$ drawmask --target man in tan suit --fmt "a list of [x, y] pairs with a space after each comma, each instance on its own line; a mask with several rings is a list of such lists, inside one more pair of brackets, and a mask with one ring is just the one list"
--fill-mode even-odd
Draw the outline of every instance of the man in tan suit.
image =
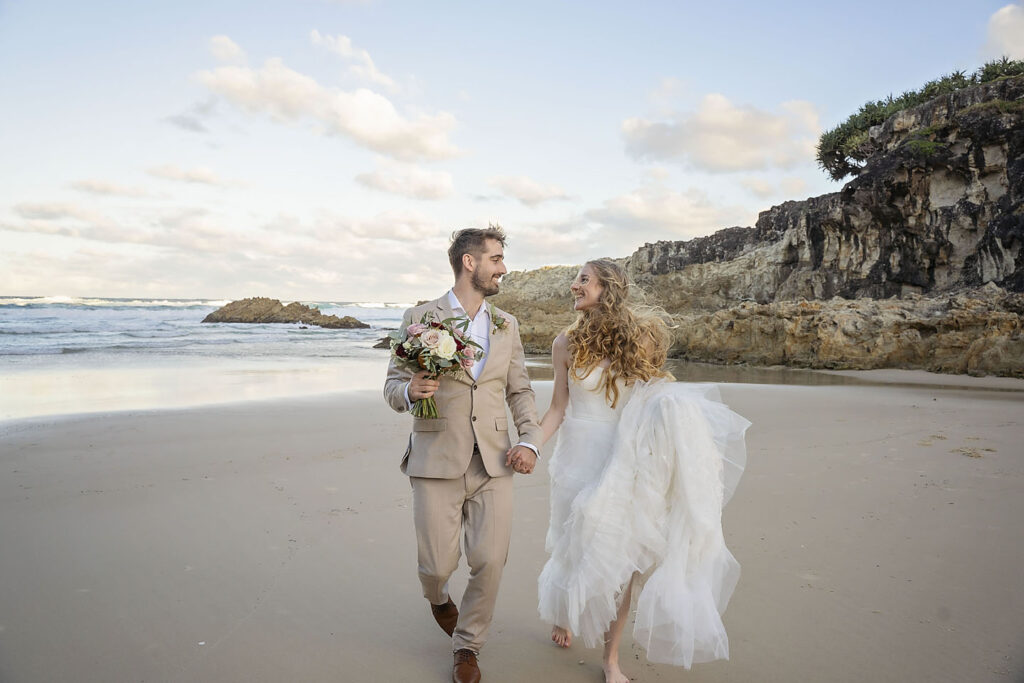
[[[534, 394], [527, 375], [517, 319], [484, 302], [484, 297], [498, 293], [498, 280], [507, 271], [504, 264], [505, 233], [498, 226], [464, 230], [455, 234], [448, 254], [455, 276], [455, 287], [438, 299], [407, 310], [403, 319], [403, 330], [428, 313], [439, 321], [460, 315], [470, 320], [467, 334], [485, 350], [472, 368], [459, 375], [430, 380], [424, 370], [415, 374], [390, 362], [384, 389], [385, 398], [394, 411], [405, 412], [419, 399], [434, 396], [440, 418], [414, 418], [409, 443], [400, 468], [411, 479], [418, 550], [418, 574], [437, 624], [452, 638], [454, 656], [453, 681], [460, 683], [480, 680], [477, 658], [487, 635], [508, 550], [513, 508], [512, 472], [532, 473], [537, 455], [535, 445], [540, 437]], [[460, 561], [460, 539], [464, 535], [470, 577], [459, 610], [448, 595], [448, 580]], [[520, 442], [510, 449], [506, 402], [509, 406]]]

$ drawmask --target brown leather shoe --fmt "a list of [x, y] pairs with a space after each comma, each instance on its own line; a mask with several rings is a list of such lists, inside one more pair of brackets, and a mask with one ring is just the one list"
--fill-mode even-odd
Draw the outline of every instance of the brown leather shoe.
[[478, 683], [481, 679], [481, 675], [477, 661], [477, 655], [472, 651], [468, 649], [458, 649], [454, 654], [453, 683]]
[[447, 603], [440, 605], [435, 605], [431, 604], [431, 611], [437, 623], [446, 633], [450, 637], [452, 635], [458, 619], [459, 613], [457, 608], [449, 596]]

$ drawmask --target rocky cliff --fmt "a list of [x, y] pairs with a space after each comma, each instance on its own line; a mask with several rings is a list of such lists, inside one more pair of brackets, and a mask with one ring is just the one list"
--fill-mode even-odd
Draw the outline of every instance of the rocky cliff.
[[[674, 355], [723, 362], [785, 363], [816, 367], [916, 367], [956, 372], [985, 372], [1023, 376], [1019, 299], [1011, 294], [1024, 291], [1024, 76], [960, 90], [897, 114], [872, 129], [861, 147], [867, 161], [856, 177], [836, 193], [776, 206], [761, 213], [755, 226], [727, 228], [709, 236], [686, 241], [646, 244], [623, 261], [648, 298], [679, 318]], [[572, 317], [567, 292], [574, 268], [510, 273], [496, 302], [522, 319], [524, 340], [533, 351], [547, 350], [550, 340]], [[943, 324], [964, 324], [963, 307], [974, 311], [970, 328], [992, 343], [994, 360], [979, 363], [938, 360], [968, 351], [960, 334], [955, 342], [941, 331]], [[860, 329], [853, 344], [826, 342], [832, 324], [844, 330]], [[723, 329], [754, 330], [726, 340]], [[802, 331], [814, 326], [819, 341], [812, 343]]]

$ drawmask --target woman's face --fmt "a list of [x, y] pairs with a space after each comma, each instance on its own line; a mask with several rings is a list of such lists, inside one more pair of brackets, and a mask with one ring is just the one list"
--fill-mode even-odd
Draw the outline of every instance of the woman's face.
[[580, 311], [589, 309], [597, 306], [600, 297], [604, 289], [590, 265], [584, 265], [573, 282], [570, 288], [574, 298], [574, 310]]

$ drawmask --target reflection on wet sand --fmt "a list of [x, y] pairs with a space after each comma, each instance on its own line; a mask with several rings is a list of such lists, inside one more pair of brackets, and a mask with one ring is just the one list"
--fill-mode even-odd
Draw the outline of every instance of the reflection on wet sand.
[[[891, 386], [914, 387], [925, 385], [932, 389], [947, 390], [959, 390], [972, 389], [1001, 392], [1024, 392], [1024, 382], [1010, 378], [977, 378], [958, 375], [939, 375], [917, 371], [860, 371], [863, 375], [853, 375], [845, 371], [816, 370], [778, 366], [764, 367], [741, 365], [719, 365], [675, 359], [669, 359], [666, 365], [677, 381], [696, 382], [814, 386], [837, 385], [860, 386]], [[550, 356], [527, 356], [526, 362], [530, 378], [537, 381], [553, 380], [553, 373]]]

